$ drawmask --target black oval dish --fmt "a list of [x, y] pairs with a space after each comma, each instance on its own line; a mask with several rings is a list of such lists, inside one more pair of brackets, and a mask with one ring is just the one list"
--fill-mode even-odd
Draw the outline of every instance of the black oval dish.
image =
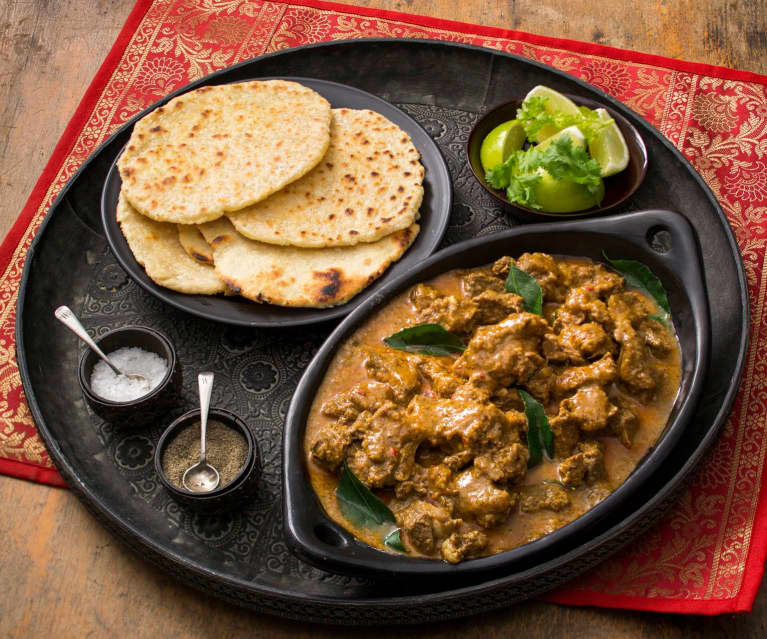
[[93, 392], [90, 386], [90, 381], [94, 365], [100, 360], [99, 356], [89, 348], [84, 351], [81, 357], [78, 370], [78, 380], [86, 400], [93, 411], [105, 420], [124, 427], [139, 427], [154, 421], [162, 420], [169, 411], [177, 405], [179, 389], [181, 388], [182, 374], [173, 345], [165, 335], [154, 329], [142, 326], [132, 326], [111, 330], [95, 341], [106, 355], [122, 347], [138, 347], [157, 354], [168, 362], [168, 369], [162, 381], [149, 393], [135, 400], [127, 402], [118, 402], [105, 399]]
[[238, 296], [191, 295], [181, 293], [159, 286], [148, 277], [144, 269], [135, 259], [120, 229], [115, 214], [121, 183], [119, 172], [116, 165], [120, 155], [115, 158], [107, 175], [101, 197], [101, 220], [109, 246], [120, 264], [137, 283], [152, 295], [173, 306], [203, 318], [230, 324], [257, 327], [306, 325], [342, 317], [375, 294], [377, 289], [400, 274], [405, 273], [436, 250], [446, 230], [452, 205], [452, 186], [446, 163], [438, 147], [421, 125], [394, 105], [372, 94], [350, 86], [313, 78], [268, 76], [258, 80], [280, 79], [298, 82], [316, 91], [328, 100], [333, 108], [371, 109], [384, 116], [408, 133], [421, 155], [421, 161], [425, 169], [423, 201], [420, 208], [419, 233], [415, 240], [399, 261], [391, 265], [380, 278], [345, 304], [327, 308], [305, 308], [285, 307], [253, 302]]
[[623, 116], [607, 105], [590, 99], [572, 95], [568, 95], [576, 104], [594, 109], [603, 108], [607, 110], [618, 126], [626, 141], [630, 156], [629, 164], [624, 171], [604, 179], [605, 193], [601, 206], [573, 213], [556, 213], [546, 212], [510, 202], [504, 191], [492, 188], [485, 180], [485, 173], [480, 160], [480, 150], [483, 139], [490, 131], [503, 122], [515, 119], [522, 100], [517, 99], [492, 108], [479, 119], [470, 132], [466, 145], [466, 151], [469, 165], [475, 177], [485, 190], [512, 212], [520, 219], [531, 222], [552, 221], [556, 219], [578, 219], [603, 213], [621, 204], [635, 192], [646, 176], [648, 165], [648, 154], [643, 140], [637, 129]]
[[252, 497], [257, 488], [261, 469], [260, 455], [258, 444], [246, 423], [239, 416], [228, 410], [212, 407], [209, 411], [209, 420], [215, 419], [240, 432], [246, 440], [248, 447], [248, 455], [240, 472], [227, 484], [207, 493], [197, 493], [180, 488], [171, 483], [162, 469], [162, 456], [166, 447], [177, 433], [189, 424], [200, 419], [200, 409], [194, 409], [177, 418], [164, 432], [155, 448], [155, 469], [161, 482], [173, 497], [181, 503], [205, 514], [212, 514], [229, 510], [242, 505]]
[[[698, 244], [691, 226], [682, 215], [670, 211], [650, 210], [591, 220], [524, 227], [455, 245], [437, 254], [417, 268], [393, 282], [361, 306], [333, 332], [307, 368], [291, 401], [283, 438], [284, 510], [287, 538], [292, 549], [303, 558], [326, 569], [349, 574], [387, 578], [430, 578], [449, 579], [481, 574], [508, 573], [533, 566], [576, 539], [585, 542], [598, 522], [611, 512], [643, 500], [642, 486], [659, 468], [679, 440], [696, 407], [702, 389], [708, 358], [710, 337], [708, 304], [704, 285]], [[310, 484], [303, 454], [303, 439], [308, 413], [318, 388], [339, 346], [368, 318], [392, 298], [410, 286], [455, 268], [469, 268], [487, 264], [504, 255], [516, 256], [527, 251], [545, 251], [555, 254], [585, 256], [603, 262], [602, 251], [612, 258], [638, 259], [650, 267], [665, 285], [682, 351], [682, 383], [668, 423], [656, 446], [650, 450], [627, 480], [610, 496], [575, 521], [529, 544], [489, 557], [469, 560], [456, 565], [384, 552], [359, 541], [325, 514]]]

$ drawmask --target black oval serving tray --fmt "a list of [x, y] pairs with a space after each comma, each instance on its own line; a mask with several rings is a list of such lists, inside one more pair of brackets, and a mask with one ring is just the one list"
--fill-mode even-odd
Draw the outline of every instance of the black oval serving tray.
[[369, 109], [378, 112], [407, 132], [420, 154], [425, 173], [423, 182], [424, 194], [420, 209], [419, 234], [401, 259], [388, 268], [379, 279], [345, 304], [326, 308], [308, 308], [282, 307], [269, 304], [256, 304], [239, 296], [190, 295], [177, 292], [158, 285], [148, 277], [144, 269], [135, 259], [121, 231], [115, 215], [121, 184], [116, 158], [106, 178], [101, 199], [101, 218], [108, 243], [119, 263], [140, 286], [168, 304], [203, 318], [230, 324], [257, 327], [307, 325], [343, 317], [373, 295], [378, 288], [398, 275], [407, 272], [437, 249], [449, 221], [452, 203], [450, 175], [438, 146], [418, 122], [390, 103], [372, 94], [347, 85], [312, 78], [294, 77], [271, 78], [297, 82], [314, 90], [327, 99], [333, 108]]
[[[333, 327], [333, 323], [293, 328], [250, 328], [224, 325], [196, 317], [164, 304], [131, 281], [109, 251], [99, 220], [99, 199], [107, 172], [129, 135], [130, 121], [90, 157], [57, 198], [29, 250], [20, 286], [16, 327], [17, 360], [30, 410], [54, 462], [75, 492], [100, 521], [137, 552], [186, 583], [236, 603], [289, 618], [342, 624], [419, 622], [463, 616], [501, 607], [548, 590], [597, 564], [660, 519], [715, 440], [736, 395], [748, 340], [748, 301], [745, 274], [734, 238], [722, 210], [708, 188], [679, 152], [649, 124], [614, 99], [575, 78], [535, 62], [496, 51], [452, 43], [410, 40], [358, 40], [317, 44], [268, 55], [231, 67], [184, 88], [271, 76], [301, 75], [343, 83], [372, 93], [399, 106], [422, 125], [440, 147], [450, 171], [454, 191], [453, 206], [443, 246], [509, 229], [516, 224], [473, 178], [463, 153], [466, 137], [480, 113], [510, 95], [524, 94], [536, 84], [547, 84], [558, 91], [593, 98], [621, 113], [641, 131], [651, 160], [645, 183], [616, 212], [658, 208], [676, 210], [688, 219], [699, 237], [706, 291], [710, 300], [711, 354], [701, 402], [667, 462], [650, 477], [632, 507], [613, 510], [576, 546], [559, 548], [535, 565], [492, 577], [467, 578], [460, 584], [375, 581], [323, 572], [297, 559], [286, 547], [281, 506], [281, 439], [287, 408], [301, 374]], [[264, 468], [259, 492], [250, 506], [222, 517], [203, 517], [175, 504], [160, 485], [151, 465], [152, 453], [165, 424], [195, 404], [194, 376], [205, 367], [218, 375], [212, 404], [246, 416], [262, 448]], [[158, 327], [175, 342], [186, 380], [182, 401], [166, 422], [138, 432], [125, 432], [97, 418], [86, 408], [75, 375], [80, 348], [75, 338], [52, 318], [54, 307], [68, 303], [95, 335], [121, 325], [139, 323]]]

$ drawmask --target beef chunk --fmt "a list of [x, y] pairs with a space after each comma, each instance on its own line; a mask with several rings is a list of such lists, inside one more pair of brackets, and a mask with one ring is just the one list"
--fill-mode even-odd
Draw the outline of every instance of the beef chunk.
[[509, 446], [478, 456], [474, 460], [474, 467], [494, 482], [504, 482], [513, 483], [525, 476], [529, 455], [528, 449], [520, 443], [514, 443]]
[[454, 365], [454, 372], [467, 377], [476, 369], [484, 371], [501, 386], [513, 386], [524, 382], [545, 362], [537, 352], [542, 337], [548, 326], [544, 319], [539, 315], [527, 313], [518, 313], [509, 317], [497, 324], [477, 329], [464, 352]]
[[473, 298], [473, 302], [477, 305], [478, 311], [475, 322], [479, 325], [493, 324], [501, 321], [511, 314], [523, 311], [523, 303], [522, 298], [518, 295], [510, 293], [487, 290]]
[[557, 483], [544, 483], [536, 486], [525, 487], [520, 504], [521, 512], [532, 513], [542, 510], [552, 510], [556, 512], [560, 511], [570, 505], [570, 499], [564, 487]]
[[348, 447], [347, 463], [354, 474], [369, 488], [379, 488], [393, 485], [397, 482], [409, 479], [413, 471], [416, 450], [427, 433], [419, 423], [410, 423], [405, 417], [405, 410], [390, 403], [386, 403], [372, 417], [368, 428], [361, 440], [353, 443]]
[[476, 305], [469, 300], [448, 295], [444, 295], [435, 288], [424, 284], [418, 284], [411, 292], [410, 299], [421, 322], [432, 323], [438, 323], [449, 331], [457, 333], [466, 333], [472, 330], [478, 310]]
[[555, 330], [559, 330], [566, 325], [577, 324], [587, 321], [603, 324], [611, 321], [607, 306], [597, 297], [596, 293], [585, 288], [581, 287], [569, 289], [564, 303], [559, 309], [554, 326]]
[[543, 291], [543, 301], [562, 302], [568, 289], [558, 265], [552, 256], [542, 253], [525, 253], [519, 257], [516, 263], [517, 267], [534, 277]]
[[653, 304], [645, 297], [636, 291], [627, 291], [611, 295], [608, 300], [608, 307], [610, 316], [615, 326], [615, 341], [622, 342], [622, 332], [626, 328], [636, 328], [643, 319], [657, 311]]
[[568, 342], [561, 340], [559, 336], [553, 333], [548, 333], [543, 336], [541, 349], [546, 361], [552, 364], [565, 364], [570, 363], [576, 365], [582, 365], [587, 363], [579, 351], [571, 346]]
[[458, 514], [466, 518], [474, 518], [479, 525], [486, 528], [494, 526], [504, 521], [508, 516], [516, 501], [509, 492], [498, 487], [485, 475], [475, 468], [471, 468], [461, 472], [456, 478], [454, 486], [457, 494], [456, 506]]
[[609, 401], [605, 392], [598, 386], [586, 386], [580, 388], [572, 397], [563, 400], [560, 404], [559, 415], [568, 415], [571, 421], [575, 423], [581, 431], [591, 432], [605, 428], [609, 419], [618, 413], [618, 408]]
[[500, 387], [493, 392], [490, 399], [491, 402], [505, 412], [512, 411], [524, 411], [524, 404], [517, 390], [513, 388]]
[[583, 453], [578, 453], [567, 458], [558, 465], [558, 475], [563, 485], [567, 488], [575, 488], [581, 485], [586, 473], [586, 468]]
[[423, 444], [416, 452], [416, 461], [409, 479], [399, 482], [395, 487], [395, 494], [398, 499], [405, 499], [410, 496], [415, 495], [436, 502], [445, 501], [447, 509], [452, 513], [452, 501], [450, 497], [453, 492], [452, 486], [453, 472], [445, 463], [435, 463], [428, 465], [422, 465], [422, 462], [428, 462], [429, 454], [422, 454]]
[[453, 375], [451, 370], [442, 364], [437, 358], [431, 357], [427, 357], [418, 363], [418, 370], [421, 374], [428, 384], [429, 389], [424, 389], [424, 394], [433, 393], [441, 397], [449, 397], [454, 394], [458, 387], [464, 383], [464, 380], [458, 378]]
[[625, 328], [622, 332], [622, 339], [618, 361], [618, 377], [634, 391], [652, 391], [657, 386], [659, 373], [651, 358], [649, 351], [637, 333], [631, 328]]
[[549, 419], [550, 428], [554, 436], [554, 452], [556, 458], [563, 459], [569, 456], [572, 452], [580, 437], [580, 431], [576, 422], [568, 412]]
[[595, 441], [585, 441], [579, 443], [577, 449], [583, 454], [586, 473], [586, 479], [588, 483], [593, 483], [607, 478], [604, 462], [604, 446], [601, 442]]
[[378, 349], [370, 348], [364, 363], [365, 369], [369, 377], [386, 384], [391, 388], [396, 402], [405, 405], [413, 394], [420, 388], [421, 382], [418, 370], [419, 357], [395, 349], [383, 348]]
[[570, 348], [583, 358], [590, 359], [612, 352], [614, 348], [612, 340], [608, 336], [601, 325], [593, 322], [590, 322], [578, 325], [564, 326], [559, 336], [559, 342]]
[[638, 420], [636, 416], [630, 409], [621, 407], [608, 421], [608, 428], [620, 441], [625, 448], [631, 448], [633, 442], [633, 438], [638, 428]]
[[606, 269], [602, 264], [592, 264], [584, 262], [568, 263], [560, 263], [560, 269], [570, 287], [583, 287], [601, 297], [606, 297], [622, 287], [624, 282], [623, 277]]
[[555, 385], [556, 377], [552, 368], [548, 366], [543, 366], [534, 373], [523, 385], [533, 397], [543, 404], [548, 403]]
[[487, 545], [487, 538], [482, 532], [473, 530], [465, 532], [456, 532], [452, 534], [442, 543], [441, 552], [442, 558], [451, 563], [457, 563], [465, 559], [480, 555]]
[[322, 429], [318, 435], [311, 448], [311, 453], [312, 457], [318, 464], [331, 471], [333, 471], [341, 465], [346, 454], [347, 448], [351, 442], [351, 434], [348, 428], [344, 428], [340, 422], [336, 422], [329, 426]]
[[488, 448], [494, 448], [520, 440], [516, 424], [512, 423], [506, 415], [493, 405], [459, 400], [430, 398], [419, 396], [414, 398], [408, 408], [408, 422], [426, 434], [430, 445], [441, 448], [449, 454], [464, 450], [472, 451], [472, 456]]
[[372, 381], [363, 381], [356, 385], [346, 392], [340, 393], [323, 404], [320, 412], [327, 417], [335, 418], [345, 424], [352, 424], [363, 410], [373, 412], [386, 401], [394, 401], [394, 393], [388, 385]]
[[405, 533], [405, 538], [416, 550], [427, 555], [432, 554], [440, 547], [442, 542], [460, 526], [460, 520], [452, 519], [449, 512], [443, 508], [429, 502], [419, 500], [409, 505], [396, 513], [397, 522]]
[[500, 277], [492, 272], [490, 269], [480, 269], [467, 272], [462, 278], [462, 288], [464, 293], [471, 298], [475, 298], [488, 291], [499, 293], [505, 293], [505, 275]]
[[491, 267], [491, 273], [497, 277], [501, 278], [505, 281], [507, 279], [512, 261], [512, 259], [508, 256], [504, 256], [495, 261]]
[[616, 380], [618, 373], [614, 361], [611, 355], [605, 354], [602, 358], [590, 364], [583, 366], [566, 368], [557, 378], [556, 383], [556, 390], [560, 395], [586, 385], [595, 385], [604, 386]]
[[640, 321], [638, 331], [644, 342], [656, 356], [660, 357], [664, 356], [674, 349], [675, 346], [674, 339], [669, 331], [663, 323], [655, 319], [646, 318]]

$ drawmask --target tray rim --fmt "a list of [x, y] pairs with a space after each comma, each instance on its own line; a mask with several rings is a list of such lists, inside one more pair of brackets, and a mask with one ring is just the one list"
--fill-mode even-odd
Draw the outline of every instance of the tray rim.
[[[393, 110], [425, 139], [429, 146], [428, 153], [436, 159], [436, 166], [427, 170], [423, 183], [432, 185], [432, 198], [444, 200], [431, 211], [433, 218], [428, 228], [421, 222], [419, 232], [413, 243], [398, 260], [391, 263], [375, 281], [344, 303], [324, 308], [284, 307], [253, 302], [238, 297], [235, 301], [254, 311], [254, 318], [227, 318], [226, 305], [229, 299], [216, 295], [183, 294], [153, 283], [135, 258], [120, 232], [118, 223], [116, 230], [110, 229], [109, 217], [114, 215], [108, 207], [109, 193], [120, 178], [117, 163], [129, 141], [117, 153], [111, 164], [101, 189], [99, 201], [101, 226], [112, 254], [128, 276], [146, 291], [164, 303], [200, 318], [235, 326], [264, 327], [306, 326], [343, 318], [369, 298], [391, 277], [392, 270], [400, 264], [406, 264], [417, 256], [411, 251], [421, 238], [426, 242], [421, 259], [426, 259], [437, 250], [447, 229], [452, 210], [453, 196], [450, 174], [443, 152], [419, 122], [396, 105], [368, 91], [346, 84], [323, 79], [292, 75], [288, 76], [260, 76], [254, 79], [291, 81], [312, 88], [311, 83], [325, 85], [328, 89], [354, 94], [370, 102], [367, 108], [373, 109], [380, 103]], [[272, 309], [283, 309], [287, 316], [267, 320], [261, 317], [265, 308], [266, 314]], [[210, 303], [212, 310], [190, 307], [199, 297]], [[149, 106], [152, 111], [165, 102], [165, 97]], [[416, 146], [423, 161], [425, 149]], [[449, 186], [445, 191], [440, 190], [445, 182]], [[123, 125], [117, 133], [128, 129]], [[409, 136], [413, 137], [412, 131], [406, 130]], [[127, 249], [129, 258], [122, 254]], [[125, 249], [118, 247], [124, 241]]]
[[[401, 599], [373, 598], [358, 600], [339, 600], [294, 593], [290, 596], [270, 586], [259, 585], [260, 590], [253, 590], [251, 582], [216, 573], [193, 561], [161, 547], [124, 519], [109, 511], [88, 486], [79, 479], [44, 421], [31, 383], [22, 330], [25, 293], [37, 246], [51, 218], [73, 183], [115, 137], [149, 111], [154, 105], [140, 112], [121, 126], [91, 153], [61, 189], [40, 225], [28, 249], [18, 291], [15, 335], [19, 373], [33, 419], [54, 464], [75, 494], [94, 515], [121, 540], [143, 557], [179, 578], [189, 574], [208, 579], [213, 578], [248, 594], [263, 595], [282, 601], [315, 603], [325, 614], [305, 610], [302, 615], [275, 604], [266, 611], [283, 617], [332, 623], [376, 623], [384, 620], [404, 622], [397, 613], [403, 613]], [[690, 163], [670, 141], [644, 118], [608, 94], [580, 79], [560, 70], [522, 56], [475, 45], [427, 39], [408, 39], [405, 43], [443, 49], [465, 49], [490, 56], [496, 56], [565, 78], [590, 93], [594, 93], [629, 119], [644, 132], [655, 137], [676, 160], [684, 165], [690, 176], [706, 196], [719, 219], [731, 251], [735, 258], [743, 316], [741, 327], [735, 378], [722, 399], [710, 428], [690, 458], [671, 475], [678, 491], [712, 445], [730, 412], [739, 388], [745, 366], [750, 328], [750, 313], [747, 282], [743, 261], [731, 227], [712, 191]], [[265, 59], [329, 47], [340, 48], [362, 44], [402, 44], [403, 40], [395, 38], [365, 38], [361, 39], [313, 43], [248, 59], [192, 82], [167, 95], [158, 105], [198, 86], [209, 79]], [[436, 595], [445, 604], [475, 594], [481, 596], [502, 590], [502, 586], [511, 585], [508, 578], [501, 578], [454, 591], [407, 597], [407, 605], [430, 604]], [[649, 510], [654, 510], [675, 497], [676, 491], [664, 486], [633, 515], [622, 521], [634, 524]], [[442, 610], [442, 618], [461, 617], [497, 608], [509, 602], [501, 601], [474, 607], [469, 611]], [[217, 589], [213, 594], [238, 604], [264, 609], [263, 600], [257, 602]], [[377, 618], [370, 619], [360, 616], [343, 619], [343, 609], [376, 606]], [[585, 545], [588, 550], [597, 548], [615, 535], [612, 527]], [[571, 560], [570, 553], [549, 562], [553, 570]], [[210, 594], [209, 588], [184, 580], [188, 584]], [[530, 591], [530, 597], [552, 588], [546, 584], [538, 591]], [[607, 557], [594, 552], [594, 565]]]

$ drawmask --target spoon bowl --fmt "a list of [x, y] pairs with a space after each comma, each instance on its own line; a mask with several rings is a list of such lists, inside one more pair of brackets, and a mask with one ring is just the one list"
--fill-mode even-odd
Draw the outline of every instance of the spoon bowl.
[[220, 477], [218, 471], [211, 465], [206, 462], [199, 462], [186, 470], [183, 475], [182, 480], [184, 487], [193, 492], [197, 492], [201, 493], [210, 492], [216, 489], [220, 482]]
[[202, 493], [210, 492], [216, 489], [221, 481], [217, 469], [206, 462], [206, 439], [207, 423], [214, 376], [213, 372], [203, 372], [198, 375], [198, 382], [200, 406], [200, 433], [201, 440], [200, 461], [186, 470], [183, 475], [182, 482], [185, 488], [191, 492]]

